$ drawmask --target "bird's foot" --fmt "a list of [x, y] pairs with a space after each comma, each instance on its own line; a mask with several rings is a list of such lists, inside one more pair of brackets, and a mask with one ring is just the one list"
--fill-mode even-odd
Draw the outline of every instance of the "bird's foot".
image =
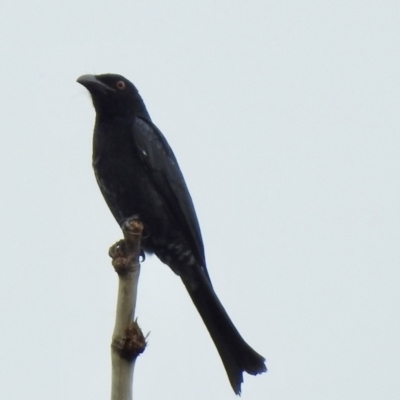
[[119, 241], [109, 248], [109, 255], [112, 259], [112, 264], [118, 274], [126, 274], [139, 263], [140, 259], [144, 255], [143, 251], [140, 247], [140, 241], [141, 233], [143, 229], [143, 225], [136, 215], [125, 220], [121, 227], [124, 234], [124, 239]]
[[109, 255], [112, 259], [112, 264], [117, 273], [121, 272], [126, 268], [128, 256], [126, 247], [126, 243], [124, 239], [120, 240], [110, 247], [109, 251]]

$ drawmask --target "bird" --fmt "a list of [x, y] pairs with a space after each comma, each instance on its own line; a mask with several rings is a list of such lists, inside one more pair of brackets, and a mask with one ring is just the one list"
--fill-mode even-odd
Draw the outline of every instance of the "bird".
[[177, 160], [165, 137], [152, 121], [144, 102], [135, 85], [123, 76], [111, 73], [98, 75], [82, 75], [76, 80], [89, 91], [96, 114], [93, 138], [93, 150], [92, 163], [96, 179], [101, 192], [110, 210], [118, 224], [122, 227], [125, 221], [133, 216], [138, 216], [143, 225], [143, 231], [141, 245], [143, 251], [148, 254], [154, 254], [180, 277], [201, 317], [217, 349], [234, 392], [240, 396], [244, 372], [253, 375], [260, 374], [267, 371], [265, 359], [247, 344], [238, 331], [214, 291], [207, 268], [202, 237], [193, 202]]

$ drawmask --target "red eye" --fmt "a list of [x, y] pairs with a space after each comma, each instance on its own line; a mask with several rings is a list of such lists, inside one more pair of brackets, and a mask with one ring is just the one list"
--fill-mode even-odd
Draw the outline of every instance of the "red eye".
[[118, 81], [116, 84], [117, 89], [122, 90], [124, 90], [126, 85], [125, 86], [125, 82], [122, 81]]

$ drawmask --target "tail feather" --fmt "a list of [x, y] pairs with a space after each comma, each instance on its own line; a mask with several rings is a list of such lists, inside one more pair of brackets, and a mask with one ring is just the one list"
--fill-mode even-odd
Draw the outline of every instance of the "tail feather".
[[214, 291], [208, 279], [200, 268], [191, 269], [191, 275], [181, 276], [191, 298], [203, 320], [219, 353], [228, 376], [229, 380], [234, 391], [239, 396], [241, 392], [241, 384], [243, 381], [243, 371], [252, 375], [256, 375], [267, 371], [265, 364], [265, 359], [249, 346], [241, 336], [229, 317]]

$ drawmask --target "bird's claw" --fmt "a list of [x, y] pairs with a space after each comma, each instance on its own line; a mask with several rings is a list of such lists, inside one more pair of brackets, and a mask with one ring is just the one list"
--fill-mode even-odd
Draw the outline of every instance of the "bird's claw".
[[130, 217], [126, 219], [125, 219], [121, 226], [121, 228], [124, 233], [124, 235], [127, 234], [137, 235], [142, 233], [143, 229], [143, 225], [139, 217], [139, 215], [134, 215]]
[[144, 251], [141, 247], [139, 257], [139, 262], [144, 262], [146, 258], [146, 256]]

